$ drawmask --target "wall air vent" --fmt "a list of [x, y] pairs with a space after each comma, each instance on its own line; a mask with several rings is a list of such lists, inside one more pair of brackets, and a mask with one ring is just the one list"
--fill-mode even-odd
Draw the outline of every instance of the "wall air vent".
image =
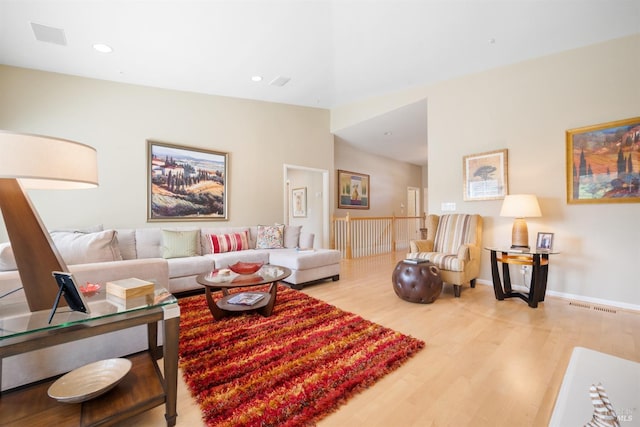
[[30, 22], [36, 40], [43, 42], [51, 43], [63, 46], [66, 46], [67, 44], [65, 33], [63, 29], [56, 28], [32, 22]]
[[282, 87], [290, 81], [290, 77], [278, 76], [269, 83], [269, 85], [274, 86]]
[[569, 301], [569, 305], [587, 309], [593, 309], [593, 310], [616, 314], [617, 312], [618, 311], [613, 308], [612, 308], [601, 306], [592, 306], [586, 303], [579, 302], [573, 301]]

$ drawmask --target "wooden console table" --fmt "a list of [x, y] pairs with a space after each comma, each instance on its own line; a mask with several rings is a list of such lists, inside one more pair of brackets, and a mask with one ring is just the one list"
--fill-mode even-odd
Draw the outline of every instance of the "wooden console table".
[[[517, 297], [527, 302], [530, 307], [536, 308], [539, 302], [544, 301], [546, 290], [548, 271], [549, 255], [558, 253], [559, 252], [541, 251], [533, 250], [526, 252], [517, 252], [509, 249], [485, 248], [491, 252], [491, 266], [493, 286], [496, 299], [501, 300], [508, 298]], [[527, 265], [532, 267], [530, 287], [529, 293], [516, 292], [512, 290], [509, 268], [509, 264], [520, 265]], [[502, 277], [501, 279], [498, 263], [502, 263]]]
[[[103, 395], [82, 403], [61, 403], [47, 396], [47, 390], [56, 378], [45, 380], [0, 393], [0, 425], [58, 426], [103, 426], [115, 424], [164, 403], [166, 408], [165, 417], [168, 426], [174, 426], [176, 421], [179, 321], [180, 310], [176, 299], [163, 289], [156, 289], [156, 302], [148, 306], [131, 309], [119, 308], [105, 300], [104, 287], [98, 294], [88, 298], [91, 315], [71, 311], [66, 307], [60, 308], [49, 325], [48, 322], [49, 311], [29, 312], [26, 302], [8, 302], [0, 300], [0, 376], [2, 371], [2, 359], [43, 348], [79, 340], [141, 325], [147, 325], [148, 351], [128, 356], [133, 365], [120, 384]], [[162, 322], [163, 338], [163, 348], [157, 346], [158, 322]], [[159, 369], [157, 362], [163, 356], [163, 370]], [[91, 349], [87, 348], [85, 353], [90, 353]]]

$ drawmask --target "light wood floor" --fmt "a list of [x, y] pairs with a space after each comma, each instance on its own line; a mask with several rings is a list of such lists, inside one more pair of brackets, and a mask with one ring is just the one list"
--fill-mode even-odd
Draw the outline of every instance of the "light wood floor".
[[[377, 323], [424, 340], [425, 348], [397, 370], [388, 375], [319, 423], [320, 427], [349, 426], [547, 426], [573, 347], [581, 346], [640, 362], [640, 313], [615, 309], [610, 312], [574, 304], [562, 299], [549, 297], [534, 310], [518, 299], [496, 301], [491, 286], [479, 285], [474, 289], [463, 287], [461, 298], [454, 298], [452, 287], [446, 285], [442, 295], [432, 304], [425, 305], [408, 303], [398, 298], [393, 291], [390, 279], [395, 263], [405, 255], [399, 253], [343, 262], [340, 280], [307, 287], [303, 292]], [[201, 426], [200, 411], [180, 380], [178, 403], [178, 426]], [[125, 424], [129, 426], [159, 426], [163, 424], [163, 407], [159, 407]]]

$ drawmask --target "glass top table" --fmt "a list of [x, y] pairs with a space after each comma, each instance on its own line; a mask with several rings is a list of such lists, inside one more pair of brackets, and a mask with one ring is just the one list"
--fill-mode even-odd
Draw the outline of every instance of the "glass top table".
[[127, 308], [119, 304], [107, 300], [106, 289], [103, 285], [97, 292], [84, 294], [85, 299], [89, 306], [90, 314], [72, 310], [67, 306], [60, 305], [49, 324], [50, 310], [30, 312], [27, 302], [23, 297], [10, 297], [0, 300], [0, 341], [9, 338], [41, 331], [53, 330], [125, 313], [129, 313], [152, 308], [166, 306], [177, 303], [177, 299], [164, 288], [156, 287], [153, 297], [148, 299], [148, 303], [135, 307]]
[[[490, 252], [492, 279], [496, 300], [503, 300], [507, 298], [517, 297], [528, 303], [531, 308], [536, 308], [539, 302], [544, 302], [547, 284], [549, 259], [549, 255], [555, 255], [560, 252], [531, 248], [522, 249], [485, 247]], [[528, 293], [517, 292], [512, 289], [509, 267], [510, 264], [524, 266], [531, 266], [531, 281]], [[499, 263], [502, 264], [502, 278], [500, 274]]]
[[[146, 325], [148, 351], [127, 356], [133, 363], [132, 371], [136, 375], [127, 375], [124, 379], [125, 387], [115, 389], [104, 395], [73, 406], [70, 413], [70, 405], [50, 399], [41, 400], [41, 396], [53, 380], [47, 379], [2, 392], [3, 400], [10, 403], [16, 410], [0, 412], [0, 424], [31, 425], [45, 412], [51, 417], [69, 417], [80, 425], [99, 425], [117, 419], [126, 419], [161, 404], [165, 404], [165, 417], [167, 426], [175, 426], [177, 414], [178, 350], [180, 309], [176, 298], [164, 288], [156, 286], [153, 296], [149, 295], [139, 306], [129, 307], [108, 300], [105, 285], [96, 292], [84, 295], [90, 314], [74, 311], [66, 305], [58, 307], [49, 324], [50, 310], [31, 312], [24, 297], [13, 294], [0, 300], [0, 385], [2, 381], [2, 366], [4, 358], [138, 326]], [[158, 345], [158, 323], [162, 323], [162, 346]], [[32, 407], [34, 399], [38, 400], [43, 406]], [[163, 361], [161, 368], [157, 362], [161, 357]]]

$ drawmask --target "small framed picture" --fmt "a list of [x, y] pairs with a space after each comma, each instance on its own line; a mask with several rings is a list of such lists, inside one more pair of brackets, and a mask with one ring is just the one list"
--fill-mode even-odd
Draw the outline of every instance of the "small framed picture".
[[463, 159], [463, 181], [464, 185], [463, 200], [468, 201], [473, 201], [503, 199], [508, 194], [507, 149], [501, 149], [493, 151], [464, 156]]
[[306, 186], [301, 188], [296, 188], [292, 190], [292, 216], [295, 218], [302, 218], [307, 217], [307, 190]]
[[536, 245], [536, 250], [549, 251], [553, 250], [553, 242], [554, 234], [545, 232], [538, 232], [537, 236]]

